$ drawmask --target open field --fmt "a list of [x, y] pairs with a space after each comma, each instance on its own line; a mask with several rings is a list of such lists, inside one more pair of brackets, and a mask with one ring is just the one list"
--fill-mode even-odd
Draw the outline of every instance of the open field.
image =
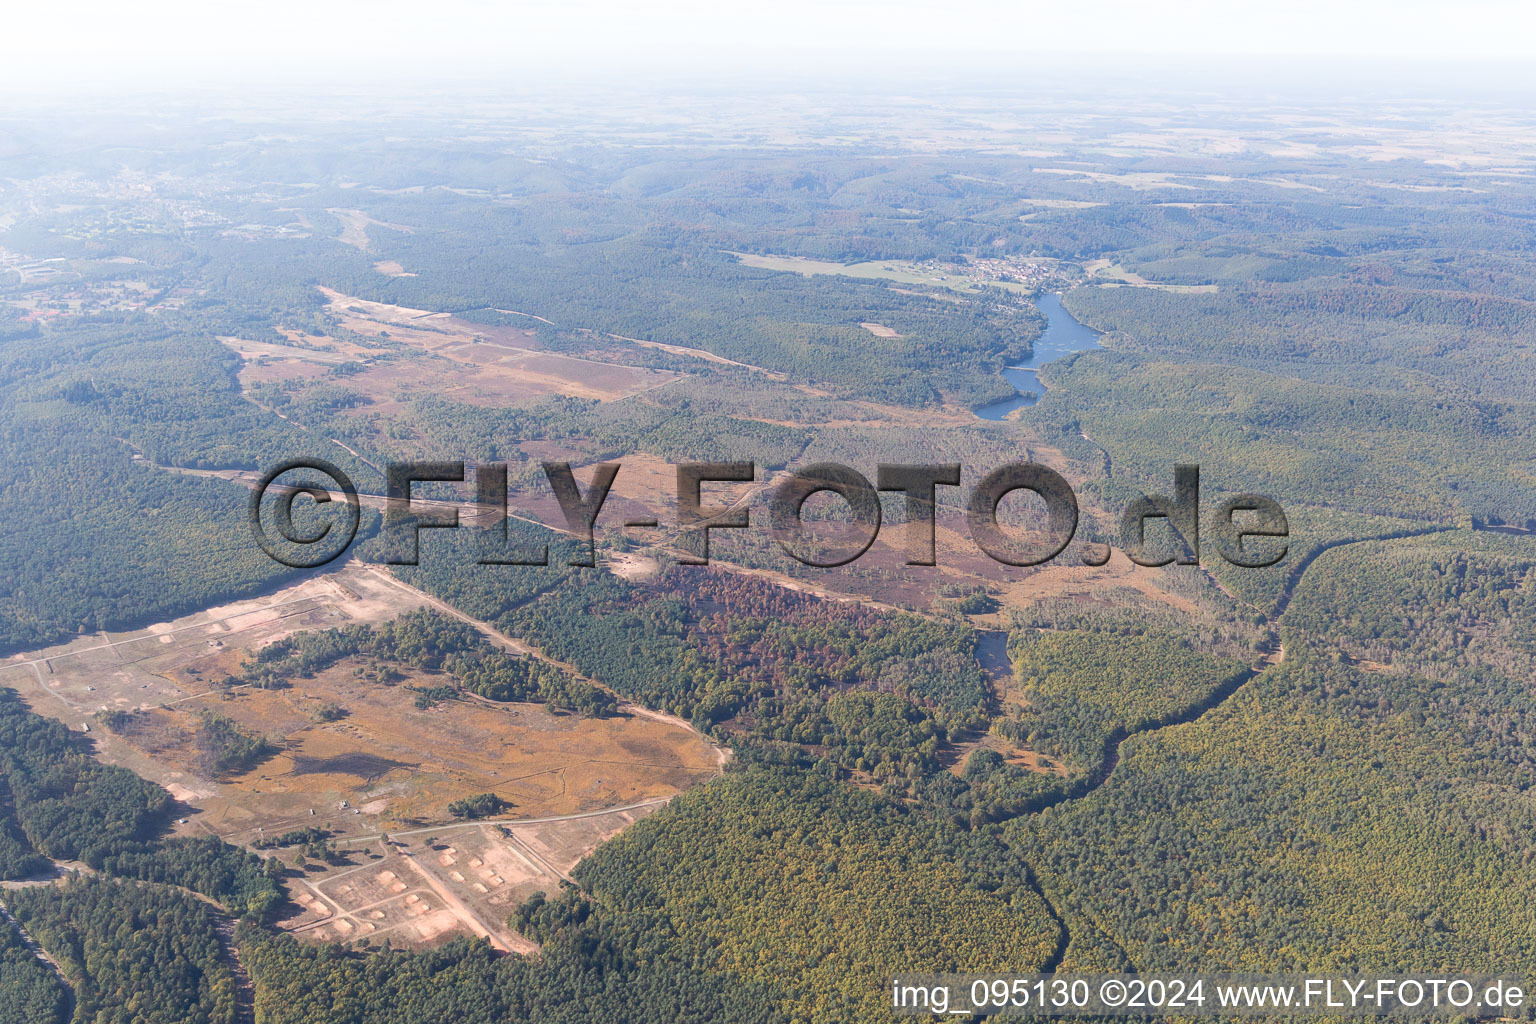
[[384, 338], [438, 357], [443, 361], [413, 361], [406, 365], [376, 366], [348, 378], [348, 387], [375, 398], [396, 398], [401, 392], [442, 394], [473, 404], [494, 405], [521, 398], [553, 393], [610, 402], [671, 383], [679, 374], [539, 350], [535, 332], [475, 324], [439, 313], [359, 299], [322, 287], [321, 291], [330, 301], [329, 312], [338, 318], [342, 327], [359, 335]]
[[287, 344], [258, 341], [230, 336], [218, 336], [217, 340], [243, 358], [244, 362], [239, 373], [241, 384], [246, 388], [257, 382], [320, 378], [327, 375], [334, 367], [349, 363], [367, 364], [390, 352], [386, 348], [365, 346], [326, 335], [311, 335], [293, 328], [277, 327], [276, 331], [287, 339]]
[[[103, 761], [119, 763], [164, 786], [189, 809], [178, 829], [191, 834], [213, 833], [242, 844], [289, 829], [319, 825], [345, 835], [450, 821], [449, 802], [478, 793], [496, 792], [521, 816], [562, 815], [669, 797], [720, 770], [716, 749], [683, 724], [663, 717], [625, 714], [605, 720], [550, 713], [542, 705], [500, 704], [469, 697], [419, 709], [410, 686], [442, 685], [444, 678], [412, 669], [392, 686], [358, 674], [364, 662], [351, 658], [281, 691], [216, 685], [244, 662], [250, 651], [298, 631], [389, 619], [431, 600], [374, 570], [349, 566], [257, 599], [217, 608], [127, 634], [95, 635], [0, 662], [0, 684], [16, 689], [34, 710], [91, 732]], [[280, 751], [249, 769], [212, 777], [196, 740], [204, 712], [214, 712], [249, 735], [267, 737]], [[119, 735], [108, 731], [95, 717], [104, 710], [130, 714]], [[329, 703], [345, 709], [336, 721], [322, 721], [318, 710]]]
[[1023, 201], [1029, 205], [1048, 210], [1076, 210], [1097, 207], [1105, 205], [1103, 202], [1042, 198], [1031, 198]]
[[979, 287], [957, 272], [943, 272], [922, 267], [910, 261], [894, 260], [880, 260], [847, 264], [801, 257], [760, 255], [732, 252], [742, 264], [763, 269], [794, 272], [807, 276], [830, 274], [865, 279], [886, 280], [904, 284], [944, 288], [962, 292], [973, 293], [979, 291]]
[[[59, 719], [77, 730], [93, 723], [93, 716], [101, 710], [128, 710], [165, 705], [211, 689], [206, 681], [239, 666], [247, 652], [301, 630], [327, 628], [354, 622], [380, 622], [421, 604], [354, 569], [344, 568], [333, 573], [311, 577], [265, 597], [218, 606], [174, 620], [123, 633], [97, 632], [58, 646], [12, 656], [0, 662], [0, 684], [15, 688], [38, 712]], [[205, 681], [189, 692], [175, 678]], [[201, 674], [191, 676], [189, 666]]]
[[631, 343], [641, 347], [655, 349], [675, 355], [699, 359], [717, 364], [746, 369], [765, 375], [776, 380], [782, 381], [787, 379], [785, 375], [754, 365], [730, 359], [702, 349], [627, 337], [620, 335], [608, 335], [613, 338]]
[[[338, 365], [351, 361], [361, 361], [383, 354], [385, 350], [367, 348], [323, 336], [302, 337], [302, 344], [280, 344], [242, 339], [235, 337], [219, 336], [219, 341], [248, 361], [293, 361], [316, 364], [326, 367]], [[300, 340], [298, 332], [286, 332], [292, 340]]]
[[[1059, 761], [1045, 754], [1031, 750], [993, 733], [987, 733], [976, 739], [957, 744], [945, 757], [950, 774], [961, 775], [966, 759], [977, 749], [993, 750], [1003, 757], [1006, 763], [1031, 772], [1067, 777], [1072, 771]], [[1018, 702], [1010, 702], [1016, 706]]]
[[[1024, 295], [1034, 295], [1037, 289], [1016, 279], [992, 276], [983, 269], [986, 261], [971, 260], [968, 267], [948, 263], [895, 260], [877, 260], [846, 264], [804, 257], [764, 255], [727, 251], [744, 265], [772, 270], [792, 272], [807, 276], [827, 274], [945, 289], [970, 295], [979, 293], [983, 286], [1011, 291]], [[883, 337], [900, 337], [896, 334], [872, 334]], [[872, 325], [861, 324], [867, 331]]]
[[342, 230], [337, 240], [363, 251], [368, 251], [370, 246], [366, 228], [372, 225], [407, 234], [413, 234], [415, 230], [409, 227], [377, 220], [360, 210], [350, 209], [329, 209], [326, 211], [340, 222]]
[[1217, 284], [1183, 285], [1152, 282], [1108, 259], [1094, 259], [1084, 263], [1083, 268], [1096, 282], [1105, 287], [1132, 286], [1180, 294], [1205, 294], [1217, 292], [1218, 288]]
[[[689, 731], [638, 716], [592, 719], [550, 712], [540, 705], [504, 704], [468, 699], [417, 709], [411, 687], [429, 688], [445, 680], [412, 670], [393, 687], [356, 677], [363, 659], [347, 659], [288, 690], [239, 689], [230, 697], [185, 702], [155, 714], [176, 718], [183, 732], [194, 730], [201, 710], [210, 707], [248, 733], [269, 735], [283, 751], [246, 772], [221, 779], [211, 795], [199, 801], [201, 826], [238, 841], [253, 841], [263, 830], [302, 826], [310, 816], [336, 828], [401, 828], [450, 820], [449, 803], [478, 793], [495, 792], [520, 814], [560, 814], [672, 795], [719, 769], [711, 749]], [[185, 744], [147, 752], [169, 767], [193, 774], [196, 763]], [[328, 703], [346, 708], [345, 718], [332, 722], [317, 722], [316, 711]]]
[[[788, 588], [833, 599], [856, 600], [886, 608], [931, 609], [940, 604], [945, 588], [985, 588], [998, 602], [997, 612], [968, 616], [980, 628], [1007, 628], [1010, 610], [1022, 610], [1049, 599], [1102, 607], [1147, 605], [1171, 608], [1203, 618], [1209, 613], [1167, 587], [1176, 580], [1166, 569], [1137, 566], [1117, 547], [1106, 564], [1092, 567], [1081, 562], [1086, 542], [1080, 538], [1046, 565], [1027, 567], [1006, 566], [985, 554], [972, 539], [962, 510], [950, 505], [938, 506], [935, 528], [935, 567], [907, 566], [906, 527], [900, 513], [884, 521], [876, 539], [857, 561], [842, 568], [812, 569], [801, 566], [785, 553], [766, 568], [744, 568], [731, 564], [738, 541], [728, 530], [712, 538], [711, 562], [728, 571], [742, 571]], [[760, 493], [753, 498], [752, 523], [767, 523], [766, 495]], [[1032, 540], [1028, 522], [1008, 529], [1021, 543]], [[1031, 457], [1048, 464], [1060, 454], [1030, 449]]]
[[1088, 180], [1100, 183], [1119, 185], [1135, 191], [1145, 191], [1161, 189], [1178, 189], [1193, 190], [1200, 186], [1176, 179], [1189, 176], [1166, 172], [1142, 172], [1138, 171], [1110, 173], [1073, 168], [1058, 168], [1036, 167], [1033, 172]]
[[[621, 467], [614, 479], [600, 521], [609, 525], [621, 523], [633, 518], [656, 517], [666, 526], [674, 518], [677, 487], [676, 467], [662, 458], [637, 451], [618, 460]], [[703, 493], [709, 495], [710, 502], [722, 504], [742, 498], [752, 490], [753, 484], [712, 482]], [[525, 495], [519, 504], [537, 508], [539, 514], [552, 516], [544, 521], [554, 525], [564, 524], [563, 517], [551, 498], [544, 504], [532, 506], [534, 495]], [[576, 479], [585, 493], [595, 469], [593, 465], [575, 470]], [[547, 485], [541, 485], [541, 493], [549, 491]]]

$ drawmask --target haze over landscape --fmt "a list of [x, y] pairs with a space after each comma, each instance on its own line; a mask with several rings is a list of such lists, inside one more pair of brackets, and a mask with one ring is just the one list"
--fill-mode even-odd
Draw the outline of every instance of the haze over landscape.
[[[108, 6], [8, 12], [0, 143], [0, 1024], [489, 1024], [502, 1021], [830, 1024], [899, 1019], [902, 978], [1536, 975], [1536, 272], [1536, 115], [1527, 101], [1533, 14], [1517, 3], [960, 5], [450, 4]], [[1025, 462], [1036, 492], [985, 488]], [[392, 494], [389, 468], [410, 464], [418, 483]], [[1161, 1019], [1239, 1014], [1160, 1005]], [[408, 527], [453, 512], [457, 530]]]

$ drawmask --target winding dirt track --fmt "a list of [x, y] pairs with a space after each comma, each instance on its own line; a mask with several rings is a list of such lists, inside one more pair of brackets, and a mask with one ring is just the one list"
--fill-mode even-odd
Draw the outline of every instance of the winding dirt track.
[[25, 929], [4, 904], [0, 902], [0, 918], [9, 924], [18, 934], [22, 941], [37, 959], [49, 967], [62, 985], [67, 995], [67, 1019], [73, 1020], [75, 1012], [76, 998], [74, 987], [64, 973], [60, 965]]
[[[178, 885], [166, 883], [147, 883], [175, 890], [208, 906], [214, 914], [216, 936], [224, 963], [229, 967], [233, 980], [237, 1024], [255, 1024], [254, 1003], [254, 986], [242, 959], [234, 937], [235, 921], [228, 909], [210, 897]], [[4, 904], [0, 902], [0, 918], [9, 923], [36, 957], [51, 968], [64, 987], [69, 999], [67, 1019], [74, 1020], [76, 997], [74, 988], [58, 961], [30, 935]], [[67, 882], [70, 876], [77, 873], [96, 874], [83, 864], [55, 862], [55, 869], [60, 872], [55, 877], [18, 882], [5, 882], [5, 888], [29, 886], [52, 886]]]
[[[539, 660], [569, 673], [576, 678], [610, 693], [615, 693], [608, 686], [581, 673], [573, 666], [555, 659], [529, 643], [506, 635], [487, 622], [472, 617], [443, 601], [400, 580], [385, 570], [362, 562], [355, 562], [358, 567], [390, 585], [407, 592], [442, 613], [470, 625], [494, 643], [513, 653]], [[678, 717], [650, 709], [620, 698], [618, 708], [623, 713], [666, 723], [686, 729], [696, 735], [713, 750], [719, 764], [723, 767], [729, 759], [731, 752], [715, 743], [688, 722]]]

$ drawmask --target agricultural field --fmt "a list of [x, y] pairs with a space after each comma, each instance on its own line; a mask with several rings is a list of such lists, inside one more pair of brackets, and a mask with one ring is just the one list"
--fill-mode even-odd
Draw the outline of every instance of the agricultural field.
[[[805, 276], [832, 275], [891, 282], [898, 284], [976, 294], [985, 286], [1032, 295], [1043, 285], [1054, 283], [1071, 276], [1070, 270], [1051, 260], [1031, 259], [1025, 260], [972, 259], [957, 262], [888, 260], [841, 263], [805, 257], [732, 253], [745, 266], [796, 273]], [[860, 324], [878, 337], [898, 337], [893, 331], [887, 334], [871, 329], [871, 325]]]
[[1109, 259], [1098, 259], [1084, 262], [1083, 269], [1102, 287], [1114, 287], [1127, 286], [1153, 289], [1179, 294], [1207, 294], [1216, 292], [1219, 286], [1215, 284], [1205, 284], [1193, 285], [1160, 283], [1149, 280]]

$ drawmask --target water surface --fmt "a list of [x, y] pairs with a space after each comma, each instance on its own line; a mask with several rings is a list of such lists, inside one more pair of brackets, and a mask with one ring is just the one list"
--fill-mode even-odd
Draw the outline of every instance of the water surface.
[[1041, 393], [1044, 389], [1036, 372], [1040, 366], [1071, 354], [1101, 348], [1098, 332], [1076, 320], [1062, 305], [1060, 296], [1047, 292], [1034, 301], [1037, 308], [1047, 316], [1048, 324], [1040, 338], [1034, 343], [1032, 357], [1025, 364], [1004, 368], [1003, 375], [1020, 393], [1011, 398], [989, 404], [975, 410], [978, 417], [999, 422], [1016, 409], [1032, 405], [1039, 399], [1023, 392]]

